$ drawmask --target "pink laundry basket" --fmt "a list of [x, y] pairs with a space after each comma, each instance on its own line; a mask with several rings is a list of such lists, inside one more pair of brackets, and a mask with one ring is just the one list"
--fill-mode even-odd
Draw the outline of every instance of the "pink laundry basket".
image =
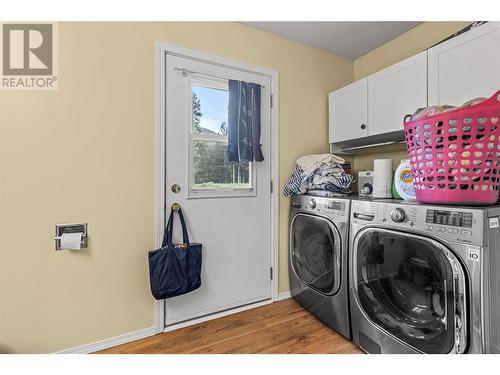
[[406, 121], [410, 116], [405, 117], [404, 126], [406, 141], [414, 179], [416, 198], [419, 202], [467, 205], [483, 205], [495, 203], [498, 199], [500, 178], [500, 89], [490, 98], [478, 104], [453, 110], [414, 121]]

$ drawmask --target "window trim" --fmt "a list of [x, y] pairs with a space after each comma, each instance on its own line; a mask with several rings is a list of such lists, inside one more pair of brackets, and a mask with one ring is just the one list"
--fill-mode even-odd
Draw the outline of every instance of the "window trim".
[[[192, 120], [192, 98], [188, 97], [188, 116], [190, 116], [188, 122], [189, 129], [188, 134], [188, 171], [187, 176], [188, 180], [186, 184], [188, 188], [187, 199], [212, 198], [245, 197], [253, 197], [257, 196], [257, 190], [256, 167], [254, 162], [249, 162], [249, 186], [236, 188], [195, 188], [193, 178], [193, 141], [199, 141], [228, 143], [228, 137], [211, 134], [197, 134], [193, 133]], [[199, 86], [208, 88], [228, 91], [228, 85], [227, 80], [216, 78], [200, 77], [195, 75], [188, 78], [188, 92], [193, 93], [193, 86]]]

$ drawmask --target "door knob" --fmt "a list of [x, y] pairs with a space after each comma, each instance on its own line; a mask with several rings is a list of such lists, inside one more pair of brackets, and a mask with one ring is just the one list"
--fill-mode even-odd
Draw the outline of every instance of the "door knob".
[[176, 184], [173, 184], [171, 187], [171, 191], [174, 193], [179, 193], [181, 189], [180, 185]]
[[364, 124], [362, 124], [361, 126], [361, 130], [362, 128], [363, 130], [366, 129], [366, 125]]

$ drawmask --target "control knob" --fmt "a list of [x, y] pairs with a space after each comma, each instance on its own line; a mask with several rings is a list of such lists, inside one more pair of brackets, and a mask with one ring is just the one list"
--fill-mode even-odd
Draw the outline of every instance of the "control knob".
[[373, 192], [373, 188], [372, 184], [368, 183], [365, 183], [361, 189], [361, 194], [364, 195], [369, 195]]
[[310, 199], [310, 202], [309, 200], [308, 204], [311, 209], [314, 209], [316, 207], [316, 203], [315, 199]]
[[404, 210], [400, 208], [396, 208], [392, 210], [390, 214], [393, 221], [397, 223], [400, 223], [404, 221], [406, 215]]

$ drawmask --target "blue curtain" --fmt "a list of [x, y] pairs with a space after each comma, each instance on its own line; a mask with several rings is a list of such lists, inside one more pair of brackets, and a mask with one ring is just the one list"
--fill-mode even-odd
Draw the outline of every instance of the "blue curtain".
[[260, 144], [261, 124], [260, 120], [261, 110], [261, 86], [258, 84], [234, 80], [229, 80], [228, 84], [229, 90], [228, 136], [228, 146], [227, 153], [228, 161], [235, 162], [243, 162], [253, 161], [260, 162], [264, 160]]

